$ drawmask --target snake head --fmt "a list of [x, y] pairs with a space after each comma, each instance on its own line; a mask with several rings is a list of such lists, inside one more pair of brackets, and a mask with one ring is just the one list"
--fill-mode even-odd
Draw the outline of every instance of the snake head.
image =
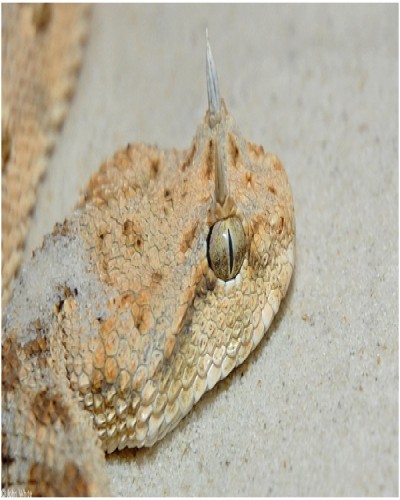
[[[276, 156], [245, 140], [219, 94], [218, 82], [210, 48], [207, 40], [207, 59], [209, 107], [188, 151], [162, 151], [139, 144], [130, 146], [105, 163], [85, 192], [80, 233], [90, 251], [96, 274], [107, 287], [110, 307], [108, 316], [100, 326], [94, 349], [95, 368], [89, 375], [91, 387], [104, 414], [102, 418], [94, 418], [105, 449], [110, 452], [117, 447], [149, 446], [162, 437], [185, 416], [202, 395], [247, 358], [266, 332], [288, 287], [294, 264], [294, 217], [291, 190], [283, 167]], [[106, 431], [110, 390], [123, 393], [124, 411], [116, 420], [130, 423], [110, 436]], [[95, 411], [90, 397], [88, 410]]]

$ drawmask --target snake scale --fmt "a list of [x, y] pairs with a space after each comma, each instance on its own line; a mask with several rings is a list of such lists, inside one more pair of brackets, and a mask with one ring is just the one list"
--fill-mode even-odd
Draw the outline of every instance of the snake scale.
[[287, 177], [278, 157], [243, 139], [220, 94], [211, 50], [207, 40], [207, 77], [209, 108], [187, 151], [163, 150], [141, 144], [130, 144], [103, 163], [85, 189], [72, 216], [54, 229], [21, 272], [12, 299], [3, 316], [2, 349], [2, 486], [8, 488], [27, 488], [34, 495], [104, 495], [108, 490], [108, 480], [104, 472], [104, 453], [127, 447], [149, 447], [177, 425], [203, 395], [249, 356], [268, 329], [287, 290], [293, 270], [295, 233], [293, 202]]

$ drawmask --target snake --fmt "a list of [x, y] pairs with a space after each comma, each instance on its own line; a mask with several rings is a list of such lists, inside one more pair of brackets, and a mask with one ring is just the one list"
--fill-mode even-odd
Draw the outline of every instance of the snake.
[[103, 495], [109, 491], [109, 481], [104, 471], [105, 455], [119, 449], [151, 446], [176, 427], [202, 396], [247, 359], [268, 330], [288, 289], [294, 267], [295, 251], [295, 224], [292, 192], [283, 166], [277, 156], [243, 138], [220, 93], [216, 69], [207, 34], [206, 57], [208, 108], [188, 150], [163, 150], [140, 143], [131, 143], [106, 160], [85, 187], [72, 215], [50, 233], [21, 270], [10, 301], [3, 314], [2, 343], [2, 488], [22, 488], [34, 495]]

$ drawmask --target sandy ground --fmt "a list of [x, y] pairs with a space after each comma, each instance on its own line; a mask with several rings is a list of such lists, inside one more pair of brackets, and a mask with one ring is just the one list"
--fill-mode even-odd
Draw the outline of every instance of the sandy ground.
[[294, 193], [297, 228], [297, 259], [293, 283], [270, 332], [247, 362], [207, 395], [173, 432], [151, 450], [130, 450], [109, 456], [107, 468], [117, 495], [398, 495], [398, 20], [397, 5], [310, 5], [95, 6], [91, 31], [79, 85], [46, 178], [43, 184], [27, 251], [40, 244], [43, 234], [70, 213], [81, 189], [103, 159], [128, 142], [143, 141], [164, 147], [187, 148], [207, 105], [205, 74], [205, 26], [209, 29], [222, 92], [245, 137], [278, 154], [285, 165]]

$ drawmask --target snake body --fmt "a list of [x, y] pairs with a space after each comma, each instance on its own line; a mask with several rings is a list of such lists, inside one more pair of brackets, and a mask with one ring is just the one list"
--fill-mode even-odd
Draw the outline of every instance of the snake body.
[[[2, 412], [3, 454], [2, 485], [27, 487], [35, 494], [105, 494], [108, 482], [103, 471], [104, 453], [127, 447], [150, 446], [176, 426], [203, 394], [245, 360], [258, 344], [270, 325], [288, 288], [294, 265], [294, 215], [291, 191], [283, 166], [276, 156], [243, 139], [233, 119], [222, 101], [219, 108], [210, 106], [187, 151], [165, 151], [140, 144], [130, 144], [104, 163], [86, 188], [72, 217], [56, 227], [23, 270], [13, 298], [4, 315], [2, 356], [3, 360]], [[233, 219], [244, 229], [243, 257], [237, 275], [226, 280], [217, 277], [210, 258], [211, 232], [221, 222]], [[228, 188], [223, 196], [216, 186], [217, 170], [222, 165]], [[233, 269], [236, 241], [229, 231], [228, 266]]]
[[2, 5], [2, 210], [2, 302], [3, 308], [11, 297], [13, 279], [16, 275], [22, 260], [24, 246], [36, 197], [36, 191], [39, 180], [44, 172], [59, 129], [66, 113], [81, 61], [88, 22], [88, 7], [83, 5], [21, 4]]

